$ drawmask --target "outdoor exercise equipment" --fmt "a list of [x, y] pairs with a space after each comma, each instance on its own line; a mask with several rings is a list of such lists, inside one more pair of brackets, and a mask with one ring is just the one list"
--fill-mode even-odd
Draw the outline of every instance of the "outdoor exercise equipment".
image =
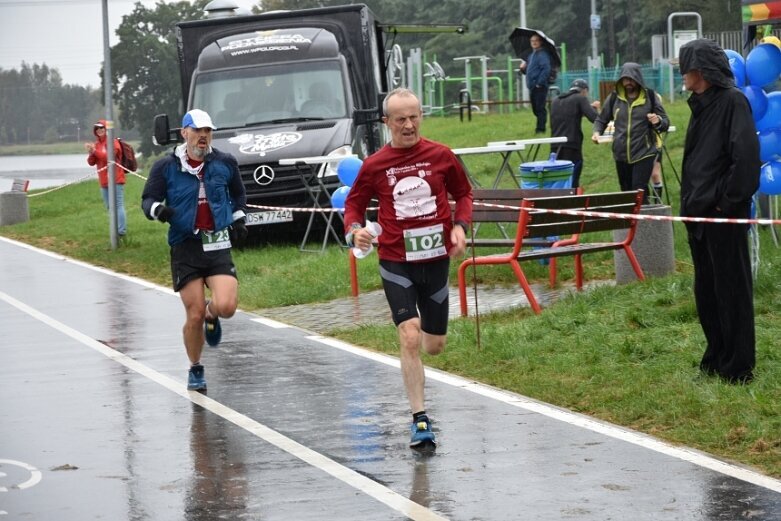
[[[431, 63], [427, 62], [424, 64], [426, 72], [423, 74], [424, 80], [424, 90], [425, 96], [423, 106], [427, 107], [429, 113], [441, 112], [444, 108], [440, 95], [440, 101], [437, 103], [437, 89], [448, 77], [439, 63], [435, 61]], [[441, 95], [441, 87], [440, 92]]]

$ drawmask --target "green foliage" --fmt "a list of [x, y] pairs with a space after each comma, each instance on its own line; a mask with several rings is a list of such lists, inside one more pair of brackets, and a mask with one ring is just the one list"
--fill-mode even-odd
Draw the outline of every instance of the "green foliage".
[[[502, 69], [507, 57], [513, 54], [508, 38], [513, 29], [520, 25], [519, 2], [496, 2], [492, 0], [444, 0], [422, 4], [413, 0], [364, 0], [381, 21], [389, 23], [429, 24], [434, 23], [466, 23], [469, 27], [468, 33], [462, 36], [440, 34], [400, 35], [394, 40], [405, 48], [422, 47], [429, 58], [436, 55], [438, 61], [452, 77], [459, 75], [460, 64], [454, 63], [453, 57], [489, 55], [492, 68]], [[692, 11], [701, 13], [705, 32], [741, 29], [741, 10], [736, 0], [662, 0], [644, 3], [639, 10], [637, 2], [626, 0], [598, 0], [595, 11], [602, 17], [602, 28], [597, 34], [599, 52], [605, 54], [607, 65], [612, 66], [617, 52], [622, 62], [630, 60], [646, 63], [651, 59], [651, 36], [667, 32], [667, 17], [671, 12]], [[582, 0], [563, 0], [555, 2], [526, 2], [526, 25], [543, 31], [559, 44], [565, 43], [567, 47], [568, 67], [572, 69], [586, 69], [587, 57], [591, 55], [590, 2]], [[349, 3], [342, 0], [264, 0], [259, 3], [263, 10], [282, 9], [298, 9]], [[691, 27], [683, 22], [678, 22], [674, 28]]]
[[111, 56], [114, 92], [120, 109], [120, 121], [126, 129], [138, 128], [141, 137], [139, 151], [145, 155], [149, 155], [160, 150], [154, 148], [152, 141], [152, 123], [155, 114], [165, 113], [175, 119], [182, 114], [181, 89], [175, 34], [174, 29], [177, 22], [201, 18], [207, 0], [191, 2], [157, 3], [154, 9], [149, 9], [137, 2], [133, 12], [125, 16], [117, 31], [119, 42], [111, 50]]
[[73, 85], [63, 85], [59, 72], [45, 65], [29, 64], [23, 62], [19, 70], [0, 70], [0, 144], [38, 143], [44, 141], [51, 143], [64, 138], [75, 142], [77, 135], [77, 128], [91, 128], [90, 112], [99, 104], [92, 89]]

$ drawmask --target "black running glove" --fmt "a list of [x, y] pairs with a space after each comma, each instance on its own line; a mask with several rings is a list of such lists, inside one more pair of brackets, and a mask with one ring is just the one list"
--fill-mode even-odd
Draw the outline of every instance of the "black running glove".
[[244, 218], [240, 218], [233, 222], [231, 226], [231, 240], [237, 247], [241, 247], [246, 239], [248, 234], [248, 230], [246, 226]]
[[156, 219], [162, 222], [169, 222], [172, 216], [174, 215], [175, 211], [173, 208], [166, 206], [160, 205], [157, 210]]

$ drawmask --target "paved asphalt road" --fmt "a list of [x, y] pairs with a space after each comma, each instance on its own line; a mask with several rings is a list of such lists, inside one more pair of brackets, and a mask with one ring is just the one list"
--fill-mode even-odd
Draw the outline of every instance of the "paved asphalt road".
[[183, 312], [178, 297], [168, 290], [0, 238], [0, 520], [273, 520], [561, 520], [781, 520], [781, 482], [708, 456], [541, 403], [435, 371], [428, 371], [427, 390], [429, 409], [440, 444], [434, 455], [421, 455], [407, 448], [409, 420], [397, 360], [244, 312], [223, 323], [223, 344], [204, 353], [209, 395], [185, 391], [186, 361], [180, 337]]

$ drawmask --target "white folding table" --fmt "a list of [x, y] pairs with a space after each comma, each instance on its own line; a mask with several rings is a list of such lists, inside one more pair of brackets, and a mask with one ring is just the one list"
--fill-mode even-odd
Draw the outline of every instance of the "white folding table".
[[479, 183], [469, 171], [462, 158], [467, 155], [490, 154], [498, 154], [503, 158], [491, 187], [493, 189], [497, 188], [505, 171], [509, 171], [510, 175], [514, 179], [512, 169], [509, 165], [510, 158], [513, 152], [521, 152], [526, 148], [526, 144], [521, 143], [517, 144], [501, 144], [477, 147], [459, 148], [452, 150], [462, 163], [473, 185], [480, 187]]
[[553, 137], [535, 138], [514, 140], [494, 141], [487, 143], [488, 146], [504, 145], [525, 144], [528, 151], [525, 155], [518, 152], [523, 162], [536, 161], [541, 145], [551, 145], [565, 143], [567, 142], [567, 138], [563, 136], [560, 137]]

